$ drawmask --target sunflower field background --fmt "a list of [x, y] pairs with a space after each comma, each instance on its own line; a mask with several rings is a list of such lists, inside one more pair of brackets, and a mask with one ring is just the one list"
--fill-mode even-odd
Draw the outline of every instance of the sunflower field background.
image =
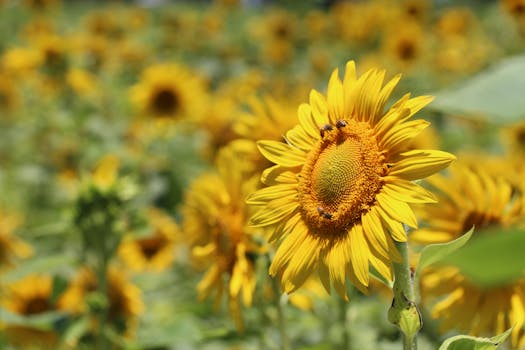
[[[400, 259], [394, 244], [408, 240], [407, 260], [415, 286], [415, 295], [403, 297], [416, 303], [423, 323], [417, 337], [420, 349], [525, 349], [525, 58], [525, 1], [411, 0], [332, 1], [324, 0], [110, 1], [0, 0], [0, 349], [319, 349], [410, 349], [389, 315], [396, 288], [392, 291], [393, 269]], [[361, 206], [348, 229], [349, 237], [348, 257], [331, 258], [321, 247], [289, 239], [298, 225], [311, 225], [304, 242], [317, 242], [309, 234], [330, 226], [326, 243], [335, 235], [338, 207], [312, 206], [313, 214], [307, 213], [305, 175], [325, 181], [318, 195], [339, 196], [337, 180], [326, 180], [319, 160], [310, 173], [297, 165], [314, 161], [308, 147], [345, 138], [365, 143], [368, 127], [385, 140], [374, 165], [391, 156], [392, 163], [376, 166], [385, 174], [406, 176]], [[377, 106], [377, 118], [390, 119], [382, 110], [407, 116], [388, 127], [376, 121], [367, 106]], [[369, 115], [331, 117], [340, 105]], [[402, 170], [396, 167], [408, 153], [415, 156]], [[420, 109], [419, 120], [400, 123]], [[355, 101], [348, 102], [347, 91], [356, 91]], [[337, 259], [349, 263], [338, 272]], [[374, 195], [386, 184], [377, 180]], [[353, 169], [348, 176], [358, 178], [360, 171]], [[305, 258], [314, 250], [318, 261]], [[379, 224], [382, 237], [372, 234]], [[328, 114], [327, 125], [317, 123]]]

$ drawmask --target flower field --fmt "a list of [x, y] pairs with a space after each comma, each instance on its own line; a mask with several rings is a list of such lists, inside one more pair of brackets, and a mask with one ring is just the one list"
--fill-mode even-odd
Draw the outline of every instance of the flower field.
[[525, 349], [525, 32], [525, 1], [373, 0], [320, 0], [114, 1], [0, 0], [0, 349], [96, 349], [157, 350], [163, 349], [410, 350]]

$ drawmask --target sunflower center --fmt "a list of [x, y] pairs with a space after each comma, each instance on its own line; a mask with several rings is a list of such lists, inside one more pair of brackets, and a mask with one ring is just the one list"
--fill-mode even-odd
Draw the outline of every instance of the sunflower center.
[[413, 59], [416, 55], [416, 51], [415, 47], [413, 43], [409, 41], [403, 41], [399, 43], [398, 51], [399, 49], [399, 56], [402, 60], [406, 60], [407, 61]]
[[350, 138], [339, 144], [335, 143], [329, 144], [319, 155], [319, 157], [313, 168], [312, 175], [313, 188], [319, 200], [327, 206], [338, 205], [347, 195], [351, 193], [359, 178], [359, 173], [361, 169], [360, 159], [360, 146], [359, 141], [352, 138]]
[[177, 110], [179, 106], [179, 98], [175, 92], [171, 89], [165, 89], [163, 88], [156, 92], [153, 98], [152, 104], [153, 108], [157, 114], [174, 114]]
[[41, 296], [37, 296], [29, 300], [25, 306], [23, 313], [25, 315], [31, 315], [41, 313], [50, 310], [50, 305], [48, 299]]
[[322, 138], [310, 152], [301, 172], [299, 186], [299, 198], [302, 216], [314, 232], [331, 234], [344, 231], [360, 220], [361, 216], [375, 202], [375, 197], [382, 185], [381, 177], [385, 174], [386, 168], [384, 157], [380, 151], [374, 134], [368, 123], [352, 121], [339, 121], [336, 126], [326, 125], [321, 131]]
[[159, 235], [149, 238], [145, 238], [141, 239], [138, 241], [140, 249], [143, 255], [149, 260], [150, 260], [158, 253], [165, 242], [165, 239], [160, 235]]

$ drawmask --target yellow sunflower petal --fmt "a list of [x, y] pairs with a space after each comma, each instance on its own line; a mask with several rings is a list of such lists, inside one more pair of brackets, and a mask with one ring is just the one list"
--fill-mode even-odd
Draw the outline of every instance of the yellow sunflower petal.
[[311, 235], [307, 235], [300, 243], [297, 247], [288, 264], [283, 274], [282, 279], [284, 281], [284, 287], [286, 293], [291, 293], [303, 285], [306, 280], [316, 269], [319, 257], [319, 246], [315, 240]]
[[259, 204], [265, 204], [268, 202], [284, 197], [291, 197], [297, 193], [297, 184], [280, 184], [261, 189], [249, 195], [246, 200], [246, 203], [258, 205]]
[[332, 74], [329, 81], [327, 93], [328, 113], [330, 121], [333, 124], [338, 120], [344, 119], [344, 111], [343, 88], [342, 83], [339, 78], [339, 73], [338, 69], [335, 69]]
[[369, 262], [368, 258], [370, 255], [370, 251], [367, 243], [364, 237], [362, 226], [358, 225], [354, 225], [349, 233], [350, 239], [351, 260], [354, 268], [355, 273], [358, 279], [364, 286], [368, 286], [369, 282]]
[[262, 209], [255, 214], [250, 220], [250, 224], [255, 227], [258, 227], [270, 225], [277, 223], [291, 214], [292, 214], [299, 204], [293, 200], [293, 197], [285, 197], [278, 200], [273, 201], [268, 204]]
[[305, 132], [304, 128], [300, 125], [296, 125], [295, 127], [290, 130], [286, 133], [286, 139], [289, 143], [298, 148], [305, 151], [310, 150], [315, 140]]
[[261, 176], [261, 182], [267, 185], [288, 184], [296, 184], [297, 182], [296, 174], [291, 171], [287, 168], [285, 168], [279, 165], [276, 165], [266, 169]]
[[324, 125], [330, 122], [328, 116], [328, 108], [326, 100], [324, 96], [315, 90], [311, 90], [310, 95], [310, 103], [312, 115], [314, 119], [315, 125], [317, 126], [317, 130]]
[[398, 176], [407, 180], [411, 180], [422, 179], [443, 169], [449, 165], [456, 157], [447, 152], [432, 150], [411, 150], [413, 151], [408, 151], [401, 154], [405, 159], [396, 162], [390, 170], [389, 175], [394, 176]]
[[390, 183], [387, 182], [382, 188], [382, 191], [389, 196], [408, 203], [433, 203], [437, 202], [435, 196], [418, 185], [414, 183], [400, 179], [397, 179], [400, 181], [393, 181]]
[[259, 151], [269, 160], [278, 165], [290, 167], [298, 166], [304, 164], [305, 160], [305, 153], [297, 148], [296, 148], [284, 143], [275, 141], [268, 140], [266, 141], [258, 141], [257, 144]]
[[382, 209], [391, 217], [401, 223], [404, 223], [413, 228], [417, 228], [417, 221], [414, 214], [412, 210], [405, 202], [401, 201], [389, 196], [382, 192], [380, 192], [376, 197], [377, 200]]
[[306, 132], [310, 136], [315, 139], [319, 138], [319, 126], [316, 122], [312, 114], [312, 108], [307, 104], [300, 104], [298, 111], [298, 118], [301, 126]]

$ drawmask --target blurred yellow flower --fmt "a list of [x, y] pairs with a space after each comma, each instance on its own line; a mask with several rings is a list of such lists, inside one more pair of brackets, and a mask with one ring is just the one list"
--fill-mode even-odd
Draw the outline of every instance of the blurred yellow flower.
[[385, 111], [385, 104], [401, 76], [396, 76], [383, 87], [384, 71], [372, 70], [357, 79], [355, 63], [347, 62], [344, 80], [340, 81], [338, 69], [334, 71], [330, 79], [326, 97], [315, 90], [311, 91], [309, 104], [302, 104], [298, 111], [300, 123], [286, 133], [287, 143], [272, 141], [258, 141], [258, 147], [262, 154], [276, 165], [265, 170], [260, 180], [268, 186], [248, 197], [248, 203], [263, 206], [250, 220], [255, 227], [276, 226], [270, 241], [281, 241], [270, 267], [270, 275], [279, 276], [286, 292], [290, 293], [298, 289], [311, 274], [318, 272], [325, 289], [330, 292], [331, 282], [340, 296], [346, 299], [346, 278], [348, 277], [356, 287], [365, 292], [369, 283], [369, 269], [370, 265], [388, 280], [392, 280], [392, 261], [400, 258], [393, 241], [406, 241], [407, 237], [402, 224], [417, 228], [417, 221], [408, 203], [434, 202], [433, 195], [411, 181], [431, 175], [445, 167], [455, 158], [450, 153], [431, 150], [414, 150], [403, 152], [405, 145], [430, 124], [422, 120], [406, 121], [414, 114], [430, 102], [432, 97], [424, 96], [411, 99], [406, 95]]
[[204, 174], [195, 180], [189, 188], [182, 207], [183, 223], [182, 230], [184, 237], [187, 237], [195, 264], [208, 269], [197, 287], [199, 298], [206, 298], [210, 295], [215, 294], [215, 307], [219, 306], [225, 292], [229, 307], [239, 330], [244, 328], [240, 308], [240, 298], [245, 306], [250, 306], [256, 283], [256, 278], [254, 268], [255, 259], [261, 248], [256, 240], [256, 230], [248, 226], [249, 209], [244, 203], [245, 196], [254, 190], [257, 178], [247, 178], [243, 160], [236, 157], [230, 149], [226, 148], [221, 151], [217, 158], [217, 174], [213, 173]]
[[[109, 305], [108, 308], [108, 321], [112, 323], [115, 327], [123, 326], [123, 329], [117, 329], [120, 333], [124, 333], [130, 337], [133, 333], [138, 323], [138, 317], [144, 310], [140, 289], [129, 281], [123, 271], [114, 267], [110, 267], [107, 272], [107, 296]], [[87, 268], [81, 268], [58, 301], [60, 308], [76, 314], [88, 312], [88, 307], [86, 300], [89, 294], [96, 291], [98, 287], [98, 281], [96, 276], [93, 271]]]
[[120, 165], [120, 161], [119, 157], [113, 154], [108, 154], [101, 159], [97, 165], [92, 175], [92, 184], [102, 191], [106, 191], [113, 186], [117, 178]]
[[14, 79], [7, 74], [0, 72], [0, 111], [5, 112], [10, 112], [14, 110], [19, 106], [21, 98], [19, 91], [15, 83]]
[[179, 229], [175, 221], [165, 213], [158, 209], [152, 208], [148, 211], [149, 222], [151, 226], [151, 230], [150, 234], [139, 237], [128, 236], [121, 242], [118, 253], [123, 262], [134, 272], [139, 272], [148, 271], [159, 272], [168, 268], [174, 260], [176, 243], [179, 233]]
[[174, 64], [157, 64], [149, 67], [143, 71], [140, 81], [131, 88], [130, 92], [132, 101], [143, 115], [166, 119], [179, 120], [185, 117], [192, 116], [204, 105], [206, 98], [206, 88], [202, 79], [195, 73], [182, 65]]
[[15, 75], [23, 75], [31, 72], [39, 66], [43, 58], [38, 50], [31, 48], [11, 48], [4, 52], [2, 58], [2, 65], [7, 73]]
[[[477, 235], [482, 235], [488, 228], [507, 227], [525, 223], [523, 194], [513, 190], [511, 184], [502, 177], [491, 176], [484, 170], [485, 165], [468, 167], [457, 163], [449, 169], [451, 176], [435, 175], [427, 179], [428, 183], [437, 190], [438, 203], [425, 205], [417, 211], [426, 225], [411, 234], [410, 239], [415, 242], [428, 243], [438, 243], [450, 241], [460, 236], [474, 226], [474, 240]], [[440, 320], [442, 330], [458, 329], [477, 336], [499, 334], [510, 327], [514, 327], [510, 337], [514, 348], [521, 349], [525, 344], [525, 331], [523, 333], [525, 297], [525, 279], [500, 286], [492, 287], [478, 286], [472, 282], [455, 267], [435, 267], [421, 274], [421, 293], [423, 302], [432, 308], [431, 316]]]
[[[22, 279], [6, 285], [0, 293], [0, 305], [11, 312], [26, 317], [36, 316], [46, 312], [57, 311], [57, 307], [52, 301], [53, 284], [51, 276], [43, 275], [28, 275]], [[10, 343], [20, 349], [53, 349], [58, 343], [58, 334], [52, 330], [46, 330], [35, 327], [11, 324], [7, 324], [0, 320], [0, 327]]]
[[32, 254], [33, 250], [28, 244], [14, 234], [15, 229], [19, 226], [21, 221], [20, 217], [4, 210], [0, 210], [0, 272], [5, 268], [13, 266], [16, 259], [25, 258], [29, 257]]
[[82, 96], [88, 95], [94, 93], [96, 90], [97, 85], [96, 78], [94, 75], [87, 71], [79, 68], [73, 68], [68, 71], [66, 76], [66, 80], [68, 84], [73, 90], [77, 95]]

